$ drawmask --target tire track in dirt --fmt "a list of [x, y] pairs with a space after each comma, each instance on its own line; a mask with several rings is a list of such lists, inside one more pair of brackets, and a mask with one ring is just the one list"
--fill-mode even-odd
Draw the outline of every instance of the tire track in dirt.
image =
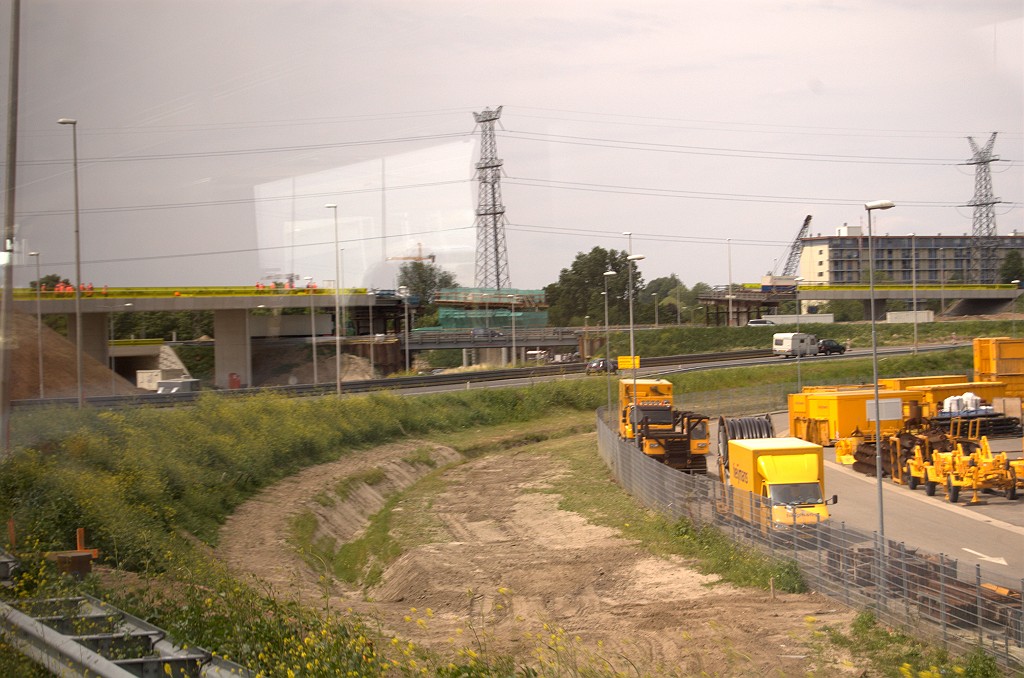
[[[590, 524], [580, 515], [558, 509], [559, 496], [549, 493], [555, 481], [569, 473], [567, 466], [538, 446], [496, 453], [444, 469], [445, 490], [430, 499], [430, 516], [439, 527], [431, 543], [409, 549], [388, 568], [378, 586], [365, 594], [333, 581], [328, 592], [331, 607], [374, 616], [384, 630], [445, 653], [462, 646], [511, 654], [525, 662], [561, 628], [569, 645], [578, 634], [596, 666], [608, 662], [624, 671], [634, 662], [652, 675], [689, 675], [703, 671], [713, 675], [803, 675], [813, 667], [806, 641], [821, 622], [845, 626], [853, 614], [829, 600], [813, 595], [780, 595], [772, 602], [766, 592], [723, 585], [687, 566], [681, 559], [656, 558], [612, 528]], [[318, 573], [303, 563], [285, 539], [290, 518], [307, 509], [321, 517], [321, 527], [340, 541], [357, 536], [388, 497], [430, 470], [400, 461], [414, 449], [430, 444], [441, 464], [460, 459], [453, 451], [428, 443], [409, 441], [368, 450], [310, 469], [270, 487], [242, 506], [225, 524], [216, 554], [236, 572], [259, 577], [280, 593], [322, 607], [326, 595]], [[334, 506], [323, 506], [312, 499], [344, 478], [373, 467], [386, 467], [389, 480]], [[396, 510], [423, 510], [400, 499]], [[847, 672], [843, 665], [831, 664], [829, 674]]]

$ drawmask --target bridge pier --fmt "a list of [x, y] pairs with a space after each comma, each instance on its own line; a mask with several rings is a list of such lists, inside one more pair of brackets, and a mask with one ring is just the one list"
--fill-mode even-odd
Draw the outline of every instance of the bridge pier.
[[[875, 299], [874, 304], [875, 314], [874, 319], [877, 321], [884, 321], [886, 317], [887, 304], [885, 299]], [[871, 320], [872, 301], [869, 299], [862, 300], [863, 312], [863, 316], [865, 320]]]
[[249, 323], [249, 311], [245, 309], [225, 309], [214, 311], [214, 352], [215, 372], [214, 383], [219, 388], [228, 388], [232, 387], [230, 374], [237, 374], [240, 380], [240, 385], [244, 387], [252, 385], [252, 356]]
[[[93, 358], [103, 365], [108, 365], [108, 332], [109, 324], [108, 320], [109, 314], [105, 313], [82, 313], [82, 353]], [[68, 314], [66, 317], [69, 339], [74, 344], [77, 334], [76, 329], [77, 323], [75, 314]]]

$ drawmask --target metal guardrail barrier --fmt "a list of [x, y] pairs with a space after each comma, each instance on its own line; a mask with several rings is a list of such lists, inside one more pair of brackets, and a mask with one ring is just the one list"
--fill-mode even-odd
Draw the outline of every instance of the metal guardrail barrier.
[[[579, 362], [485, 371], [432, 375], [425, 375], [342, 382], [342, 391], [347, 394], [386, 390], [398, 390], [421, 387], [466, 384], [513, 379], [526, 379], [564, 375], [581, 375], [585, 370], [586, 363]], [[161, 394], [142, 394], [126, 396], [89, 396], [86, 401], [93, 407], [171, 406], [195, 401], [204, 393], [213, 393], [225, 397], [243, 397], [262, 392], [272, 392], [292, 396], [318, 396], [335, 394], [336, 385], [332, 382], [317, 384]], [[770, 357], [771, 350], [747, 350], [726, 352], [641, 358], [641, 368]], [[64, 404], [76, 404], [76, 398], [42, 399], [12, 401], [13, 409], [27, 409]]]
[[644, 505], [671, 519], [686, 518], [696, 525], [715, 525], [736, 541], [776, 557], [794, 560], [809, 587], [853, 607], [872, 609], [881, 623], [905, 629], [959, 654], [981, 647], [1006, 670], [1024, 672], [1024, 579], [1012, 579], [992, 571], [961, 565], [949, 555], [932, 553], [902, 542], [881, 543], [876, 532], [868, 532], [829, 522], [816, 525], [770, 529], [734, 517], [732, 511], [724, 511], [728, 501], [749, 502], [749, 515], [757, 516], [767, 508], [759, 497], [746, 492], [743, 498], [725, 496], [717, 475], [690, 475], [668, 467], [642, 454], [631, 442], [620, 439], [616, 431], [604, 421], [603, 407], [597, 414], [598, 452], [622, 487]]
[[21, 600], [8, 604], [0, 603], [0, 630], [11, 645], [56, 675], [108, 678], [134, 678], [154, 676], [168, 676], [174, 678], [249, 678], [253, 673], [239, 665], [217, 658], [203, 648], [179, 645], [163, 630], [88, 595], [64, 598]]

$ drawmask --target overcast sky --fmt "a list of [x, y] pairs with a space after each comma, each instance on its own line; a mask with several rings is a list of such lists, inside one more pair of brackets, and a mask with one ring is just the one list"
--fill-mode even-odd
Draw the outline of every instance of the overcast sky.
[[[529, 289], [551, 284], [578, 253], [596, 246], [625, 250], [629, 230], [646, 280], [675, 273], [686, 283], [726, 284], [730, 250], [734, 281], [755, 281], [782, 261], [806, 214], [813, 215], [812, 233], [832, 234], [841, 225], [864, 222], [863, 202], [891, 198], [898, 207], [875, 215], [877, 234], [970, 234], [975, 178], [967, 135], [983, 144], [997, 131], [992, 178], [999, 234], [1024, 230], [1024, 32], [1021, 0], [646, 1], [280, 0], [22, 0], [17, 209], [18, 250], [40, 250], [43, 270], [73, 278], [71, 128], [55, 124], [62, 116], [78, 119], [83, 280], [99, 285], [247, 285], [275, 272], [334, 279], [333, 222], [325, 203], [337, 203], [348, 285], [389, 286], [384, 257], [416, 255], [416, 243], [471, 286], [478, 144], [472, 112], [504, 105], [496, 145], [506, 173], [502, 184], [512, 287]], [[0, 0], [4, 98], [6, 103], [10, 0]], [[35, 279], [33, 262], [22, 256], [15, 284]], [[293, 195], [268, 199], [268, 187], [296, 185]], [[419, 164], [424, 172], [390, 170]], [[385, 247], [374, 233], [384, 222]], [[419, 162], [437, 152], [438, 164]]]

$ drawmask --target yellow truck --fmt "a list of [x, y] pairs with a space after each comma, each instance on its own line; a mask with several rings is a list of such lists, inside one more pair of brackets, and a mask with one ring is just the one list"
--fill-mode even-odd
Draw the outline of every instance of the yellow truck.
[[760, 526], [762, 530], [820, 525], [829, 519], [828, 505], [838, 503], [837, 495], [825, 500], [823, 450], [822, 446], [793, 437], [728, 440], [728, 450], [719, 454], [719, 475], [724, 489], [717, 510], [726, 515], [731, 515], [749, 523]]
[[691, 473], [707, 473], [707, 457], [710, 447], [710, 436], [707, 416], [693, 412], [675, 410], [673, 402], [673, 384], [665, 379], [630, 379], [619, 380], [619, 434], [623, 439], [635, 441], [643, 453], [671, 467]]

